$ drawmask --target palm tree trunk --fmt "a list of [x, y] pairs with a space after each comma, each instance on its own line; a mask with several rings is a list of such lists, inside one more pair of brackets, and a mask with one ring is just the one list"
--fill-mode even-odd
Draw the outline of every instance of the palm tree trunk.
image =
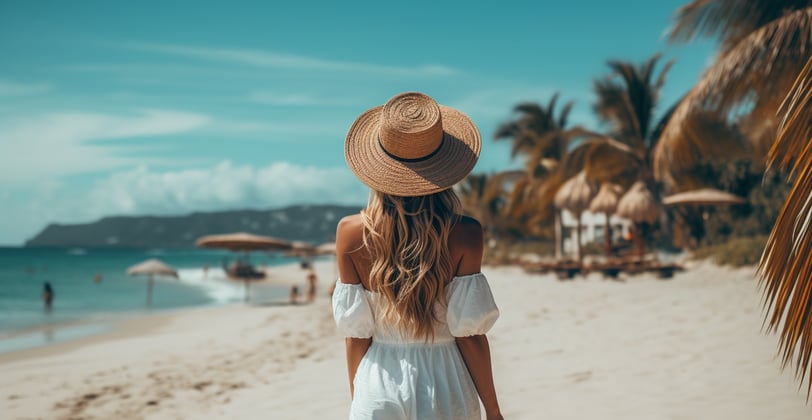
[[563, 223], [561, 214], [562, 210], [556, 208], [555, 215], [555, 256], [557, 260], [561, 259], [563, 255], [563, 228], [562, 223]]
[[581, 233], [582, 227], [582, 213], [578, 213], [577, 218], [577, 231], [576, 235], [577, 241], [577, 260], [580, 265], [582, 261], [582, 252], [581, 239], [582, 231]]
[[643, 227], [644, 223], [637, 223], [633, 226], [635, 226], [635, 231], [633, 237], [637, 250], [638, 258], [642, 259], [645, 253], [645, 240], [643, 236]]

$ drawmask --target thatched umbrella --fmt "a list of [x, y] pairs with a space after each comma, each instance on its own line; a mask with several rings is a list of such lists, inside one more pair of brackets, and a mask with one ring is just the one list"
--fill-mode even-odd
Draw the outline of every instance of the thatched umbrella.
[[645, 247], [642, 236], [642, 225], [645, 223], [653, 223], [659, 218], [660, 210], [654, 194], [646, 185], [644, 181], [637, 181], [632, 186], [621, 198], [619, 202], [616, 214], [630, 220], [635, 224], [638, 231], [635, 237], [637, 241], [638, 252], [642, 257]]
[[238, 252], [247, 252], [261, 250], [287, 250], [293, 248], [290, 242], [280, 239], [271, 237], [255, 235], [249, 233], [241, 232], [239, 233], [212, 235], [201, 237], [196, 242], [196, 247], [226, 249]]
[[[575, 215], [577, 222], [577, 230], [576, 234], [577, 242], [577, 258], [580, 264], [582, 260], [581, 243], [581, 216], [583, 212], [588, 209], [591, 201], [595, 194], [595, 188], [587, 179], [585, 171], [581, 171], [580, 173], [566, 181], [559, 189], [554, 196], [554, 205], [560, 209], [566, 209]], [[557, 238], [557, 243], [560, 243], [560, 238]]]
[[[703, 188], [676, 193], [663, 198], [663, 204], [673, 207], [680, 206], [696, 206], [701, 214], [703, 220], [708, 220], [708, 206], [733, 205], [745, 203], [747, 199], [721, 190], [710, 188]], [[703, 223], [695, 223], [691, 225], [691, 234], [695, 240], [700, 241], [704, 235], [705, 231]], [[690, 214], [688, 208], [676, 209], [676, 213], [680, 215], [686, 221]]]
[[604, 227], [605, 247], [607, 255], [611, 253], [611, 235], [610, 216], [616, 212], [619, 200], [623, 190], [621, 186], [611, 183], [603, 182], [598, 193], [590, 203], [589, 210], [593, 213], [604, 213], [606, 218]]
[[[239, 233], [212, 235], [201, 237], [196, 242], [196, 247], [226, 249], [236, 252], [245, 252], [247, 256], [251, 251], [268, 250], [287, 250], [292, 248], [291, 242], [276, 238], [256, 235], [248, 233], [241, 232]], [[232, 272], [224, 266], [227, 276], [239, 279], [243, 281], [245, 290], [244, 301], [249, 301], [249, 280], [264, 278], [264, 273], [256, 271], [248, 264], [245, 266], [239, 266]]]
[[153, 276], [164, 276], [176, 278], [178, 277], [177, 271], [161, 261], [157, 259], [150, 259], [132, 266], [127, 269], [127, 274], [132, 276], [139, 275], [144, 275], [148, 276], [147, 301], [146, 300], [147, 306], [151, 305], [153, 284]]
[[703, 205], [714, 205], [737, 204], [745, 203], [746, 199], [724, 191], [711, 188], [703, 188], [677, 193], [663, 198], [663, 204], [668, 205], [686, 204]]

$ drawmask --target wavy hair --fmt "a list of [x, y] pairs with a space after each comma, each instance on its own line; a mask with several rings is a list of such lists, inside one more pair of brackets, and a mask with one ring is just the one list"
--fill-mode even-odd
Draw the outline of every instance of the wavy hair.
[[392, 325], [397, 325], [400, 331], [413, 337], [424, 337], [427, 341], [434, 336], [434, 323], [438, 321], [433, 308], [437, 302], [445, 304], [446, 286], [451, 279], [455, 270], [448, 245], [449, 234], [459, 219], [461, 208], [460, 200], [452, 189], [429, 195], [413, 197], [401, 197], [373, 191], [366, 209], [361, 212], [364, 227], [363, 242], [371, 257], [369, 284], [371, 290], [381, 294], [386, 304], [381, 315]]

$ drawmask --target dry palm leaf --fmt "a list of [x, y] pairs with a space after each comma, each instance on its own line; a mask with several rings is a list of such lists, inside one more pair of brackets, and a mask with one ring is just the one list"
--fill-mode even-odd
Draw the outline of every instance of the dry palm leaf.
[[779, 112], [783, 115], [779, 136], [770, 151], [769, 165], [789, 170], [790, 178], [794, 183], [769, 238], [759, 265], [760, 283], [764, 288], [766, 308], [772, 312], [769, 316], [769, 331], [780, 332], [780, 350], [784, 367], [793, 364], [796, 375], [801, 382], [806, 378], [808, 400], [812, 389], [812, 376], [809, 371], [812, 364], [812, 274], [812, 175], [812, 58], [810, 56]]
[[[726, 116], [736, 108], [749, 100], [756, 111], [766, 115], [766, 110], [775, 110], [773, 101], [768, 100], [770, 96], [784, 95], [812, 50], [812, 6], [794, 10], [764, 24], [746, 35], [730, 35], [738, 41], [725, 50], [682, 101], [667, 124], [657, 145], [654, 157], [655, 173], [660, 176], [665, 172], [662, 167], [685, 167], [711, 152], [704, 149], [686, 148], [683, 144], [686, 139], [696, 139], [696, 129], [692, 130], [691, 116], [700, 111], [712, 111]], [[704, 147], [712, 144], [713, 139], [700, 139], [693, 144]], [[737, 7], [749, 7], [747, 2], [739, 2]], [[693, 3], [708, 5], [711, 1]], [[760, 22], [764, 17], [755, 20]]]

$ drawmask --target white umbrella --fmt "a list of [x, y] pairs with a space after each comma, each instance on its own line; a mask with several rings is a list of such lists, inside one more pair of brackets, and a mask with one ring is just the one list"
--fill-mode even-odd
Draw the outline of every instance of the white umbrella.
[[127, 274], [132, 276], [141, 275], [148, 275], [147, 306], [151, 305], [153, 284], [153, 276], [164, 276], [176, 278], [178, 277], [177, 271], [161, 261], [157, 259], [150, 259], [132, 266], [127, 269]]

